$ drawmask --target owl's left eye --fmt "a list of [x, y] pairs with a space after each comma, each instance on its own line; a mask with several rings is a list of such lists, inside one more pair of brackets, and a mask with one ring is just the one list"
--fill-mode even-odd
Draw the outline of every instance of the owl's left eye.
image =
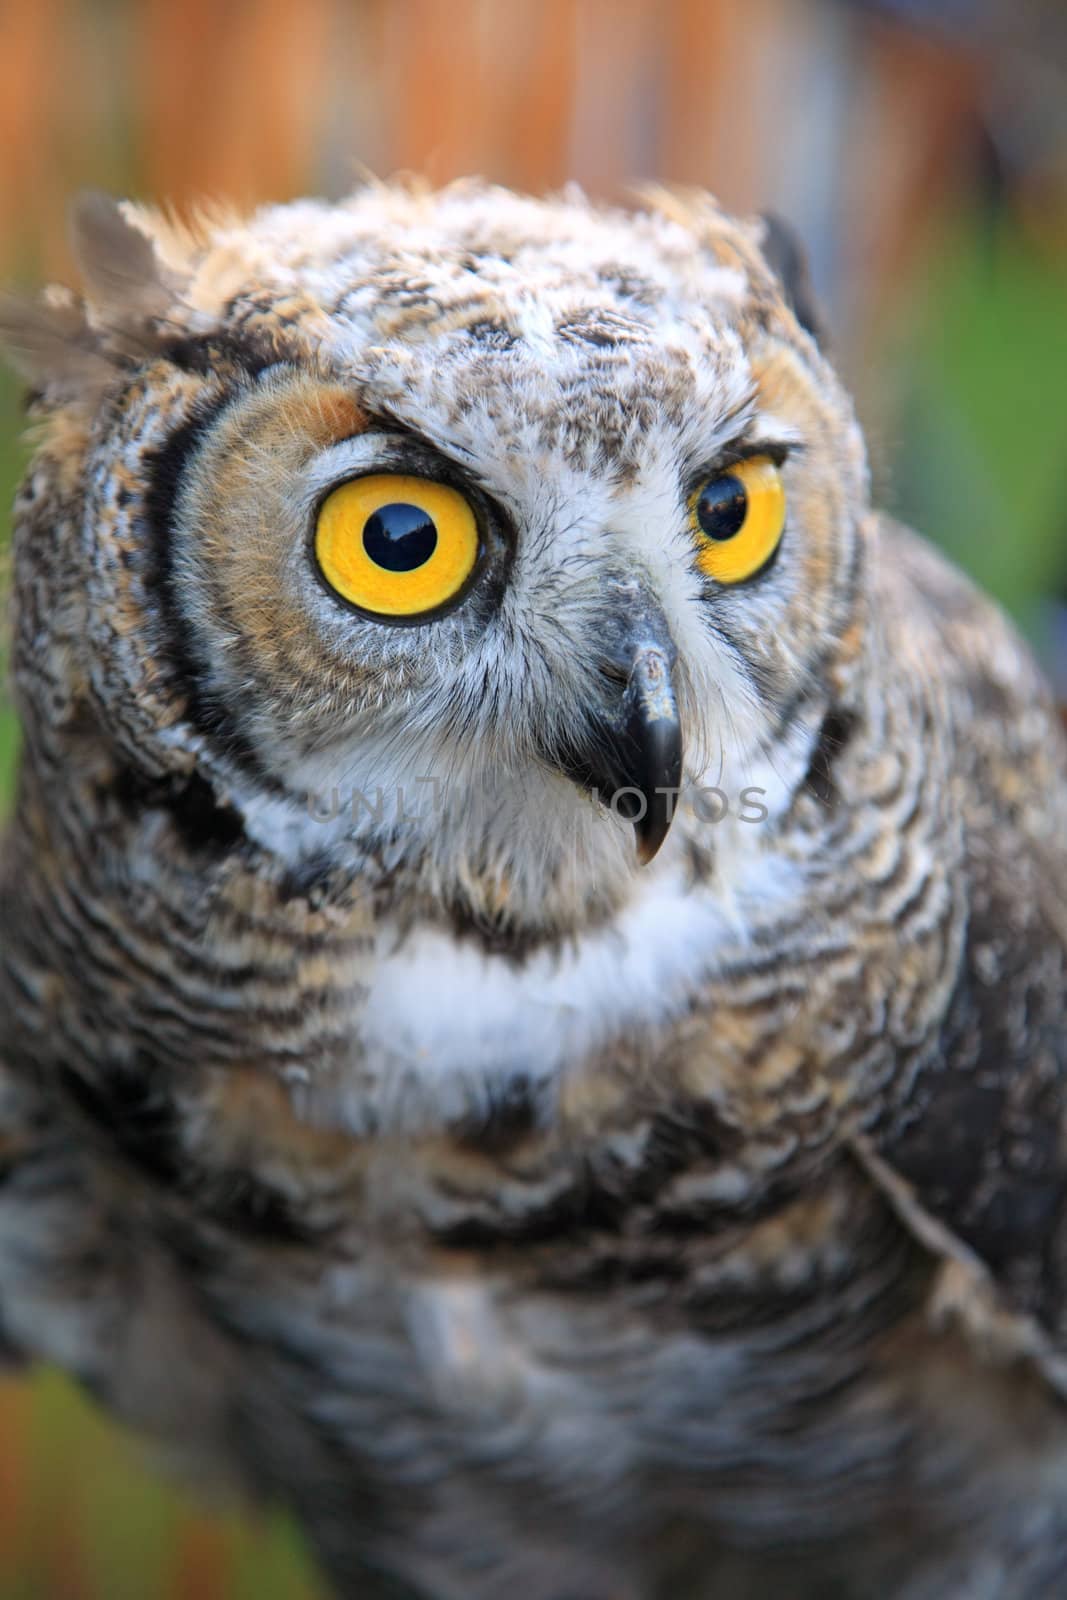
[[699, 486], [689, 498], [690, 525], [697, 544], [697, 566], [703, 574], [723, 584], [735, 584], [755, 575], [770, 561], [782, 537], [787, 507], [780, 469], [769, 456], [756, 456], [742, 461]]
[[436, 613], [459, 598], [474, 570], [480, 550], [479, 526], [468, 499], [449, 485], [431, 479], [397, 474], [375, 474], [343, 482], [321, 502], [315, 529], [314, 550], [319, 569], [329, 586], [348, 603], [372, 615], [395, 619], [416, 619]]

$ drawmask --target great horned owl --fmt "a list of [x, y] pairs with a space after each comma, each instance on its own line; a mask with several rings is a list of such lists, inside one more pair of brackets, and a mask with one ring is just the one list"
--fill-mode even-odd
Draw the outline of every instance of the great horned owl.
[[652, 193], [632, 212], [466, 184], [442, 191], [370, 185], [345, 204], [297, 203], [185, 228], [141, 208], [88, 199], [75, 221], [85, 291], [5, 310], [9, 343], [32, 384], [40, 441], [17, 506], [15, 683], [25, 750], [3, 867], [0, 1315], [6, 1345], [64, 1364], [121, 1416], [295, 1508], [341, 1594], [448, 1600], [700, 1600], [1043, 1597], [1062, 1593], [1067, 1565], [1065, 1015], [1067, 760], [1042, 680], [999, 613], [914, 536], [871, 512], [862, 435], [765, 226], [728, 219], [703, 195]]

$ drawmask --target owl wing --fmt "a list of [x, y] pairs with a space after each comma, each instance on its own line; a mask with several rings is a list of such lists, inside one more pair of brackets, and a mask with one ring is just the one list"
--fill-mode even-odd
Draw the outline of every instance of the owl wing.
[[6, 1067], [0, 1057], [0, 1368], [34, 1360], [51, 1362], [73, 1374], [122, 1418], [181, 1452], [214, 1482], [224, 1478], [254, 1497], [256, 1491], [229, 1424], [237, 1386], [233, 1345], [209, 1321], [173, 1255], [150, 1223], [148, 1198], [128, 1172], [97, 1146], [69, 1108]]
[[102, 1283], [110, 1280], [105, 1221], [89, 1181], [84, 1162], [50, 1110], [45, 1093], [13, 1074], [0, 1058], [0, 1359], [12, 1365], [40, 1355], [58, 1360], [89, 1376], [101, 1335]]
[[957, 574], [909, 539], [902, 560], [913, 568], [937, 637], [931, 644], [950, 665], [950, 692], [955, 709], [956, 781], [963, 809], [968, 916], [965, 947], [934, 1060], [919, 1076], [905, 1117], [881, 1138], [860, 1140], [856, 1152], [912, 1230], [951, 1264], [950, 1283], [960, 1311], [984, 1337], [1004, 1338], [1035, 1355], [1067, 1394], [1067, 746], [1061, 721], [1029, 656], [997, 609]]
[[10, 1284], [12, 1276], [7, 1259], [19, 1234], [16, 1220], [17, 1206], [13, 1199], [26, 1158], [26, 1131], [13, 1103], [9, 1080], [0, 1061], [0, 1376], [24, 1363], [27, 1355], [14, 1331], [16, 1321]]

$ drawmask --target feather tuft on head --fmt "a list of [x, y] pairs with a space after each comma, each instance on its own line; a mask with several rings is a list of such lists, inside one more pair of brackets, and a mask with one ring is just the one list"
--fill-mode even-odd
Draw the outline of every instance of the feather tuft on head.
[[92, 403], [114, 378], [116, 368], [151, 353], [158, 341], [159, 325], [182, 287], [178, 275], [160, 261], [152, 239], [127, 212], [127, 208], [102, 193], [88, 191], [78, 197], [71, 212], [71, 241], [85, 290], [82, 299], [61, 288], [52, 288], [39, 301], [12, 296], [0, 297], [0, 338], [16, 371], [51, 400], [62, 402], [81, 398]]
[[96, 191], [84, 191], [75, 202], [71, 214], [71, 243], [81, 273], [91, 322], [104, 328], [130, 332], [165, 315], [177, 287], [171, 275], [159, 262], [152, 239], [128, 217], [123, 207], [112, 198]]

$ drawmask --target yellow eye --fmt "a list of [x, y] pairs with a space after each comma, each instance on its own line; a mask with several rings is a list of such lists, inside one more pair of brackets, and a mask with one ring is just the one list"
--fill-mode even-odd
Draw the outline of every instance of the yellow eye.
[[780, 542], [784, 526], [786, 508], [785, 493], [779, 469], [769, 457], [761, 456], [742, 461], [699, 487], [689, 499], [690, 523], [698, 545], [697, 566], [707, 576], [723, 584], [734, 584], [752, 576], [767, 564]]
[[347, 481], [331, 492], [321, 504], [315, 531], [315, 555], [324, 578], [342, 598], [362, 610], [385, 617], [412, 618], [437, 611], [459, 595], [474, 569], [480, 546], [478, 526], [471, 505], [458, 491], [440, 482], [415, 476], [378, 474]]

